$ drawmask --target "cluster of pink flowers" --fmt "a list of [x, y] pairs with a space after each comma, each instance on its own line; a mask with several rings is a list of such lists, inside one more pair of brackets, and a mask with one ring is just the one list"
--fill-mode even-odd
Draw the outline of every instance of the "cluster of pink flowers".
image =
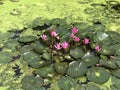
[[[79, 42], [81, 40], [80, 37], [76, 36], [77, 32], [78, 34], [78, 29], [74, 27], [73, 27], [71, 31], [72, 31], [70, 35], [70, 37], [74, 40], [72, 41]], [[67, 49], [69, 46], [69, 42], [64, 41], [63, 43], [57, 43], [53, 46], [58, 50], [59, 50], [63, 48], [63, 49]], [[59, 41], [60, 37], [57, 35], [59, 34], [55, 31], [51, 31], [50, 34], [51, 36], [57, 38]], [[89, 38], [84, 38], [83, 43], [86, 45], [90, 43], [90, 42]], [[45, 41], [47, 39], [47, 35], [43, 34], [44, 35], [41, 35], [42, 40]], [[100, 51], [102, 48], [100, 46], [96, 46], [95, 49], [96, 51]]]
[[59, 50], [63, 48], [63, 49], [67, 49], [69, 47], [69, 43], [65, 41], [62, 43], [58, 43], [55, 45], [53, 46], [58, 50]]
[[[74, 34], [78, 33], [78, 29], [74, 27], [72, 29], [72, 34], [71, 32], [70, 36], [75, 42], [79, 42], [80, 41], [80, 37], [78, 37]], [[83, 42], [85, 43], [83, 44], [89, 44], [90, 42], [91, 41], [87, 38], [85, 38]]]
[[71, 32], [70, 36], [75, 42], [79, 42], [80, 41], [80, 37], [79, 37], [74, 34], [78, 33], [78, 29], [74, 27], [72, 29], [72, 34]]

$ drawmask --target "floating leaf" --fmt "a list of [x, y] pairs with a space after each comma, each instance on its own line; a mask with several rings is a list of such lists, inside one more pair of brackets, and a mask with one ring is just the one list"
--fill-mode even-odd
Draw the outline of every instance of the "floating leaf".
[[70, 50], [70, 54], [73, 58], [77, 59], [80, 58], [85, 54], [82, 48], [78, 47], [74, 47], [76, 48], [71, 48]]
[[82, 61], [85, 63], [86, 63], [87, 66], [92, 66], [98, 63], [99, 59], [98, 57], [93, 54], [89, 52], [88, 52], [82, 57]]
[[23, 59], [31, 66], [35, 68], [39, 68], [40, 66], [39, 61], [40, 63], [40, 59], [39, 55], [33, 52], [25, 52], [23, 56]]
[[44, 46], [38, 41], [36, 41], [33, 45], [33, 49], [38, 53], [43, 53], [44, 49], [45, 51], [45, 46]]
[[46, 60], [51, 60], [51, 58], [50, 53], [43, 53], [42, 57]]
[[102, 46], [102, 48], [100, 52], [98, 53], [105, 55], [115, 55], [116, 50], [112, 47], [104, 46]]
[[108, 34], [104, 32], [98, 31], [98, 33], [97, 31], [93, 37], [94, 42], [99, 42], [105, 39], [109, 36]]
[[77, 78], [75, 77], [80, 77], [84, 75], [85, 75], [85, 74], [87, 71], [87, 65], [85, 63], [77, 61], [71, 61], [73, 62], [69, 63], [69, 65], [67, 73], [69, 76], [73, 77]]
[[22, 80], [21, 82], [22, 86], [23, 89], [26, 90], [41, 90], [42, 87], [41, 87], [43, 84], [43, 79], [40, 77], [29, 76], [25, 76]]
[[116, 77], [112, 77], [111, 79], [112, 81], [112, 85], [110, 86], [111, 88], [111, 90], [120, 90], [120, 79]]
[[22, 43], [27, 43], [35, 41], [37, 38], [37, 37], [29, 35], [27, 36], [23, 36], [18, 38], [18, 41]]
[[118, 70], [111, 70], [111, 74], [119, 78], [120, 78], [120, 69], [116, 69]]
[[59, 86], [61, 90], [70, 90], [71, 88], [76, 86], [77, 82], [76, 80], [72, 78], [67, 76], [68, 77], [61, 76], [63, 77], [59, 78], [58, 82], [58, 86]]
[[0, 52], [0, 64], [7, 63], [13, 60], [12, 57], [11, 53], [9, 52]]
[[65, 62], [60, 62], [62, 63], [55, 63], [55, 66], [54, 66], [57, 73], [62, 74], [62, 75], [66, 73], [68, 66], [69, 65]]
[[88, 69], [87, 74], [88, 81], [89, 79], [92, 83], [93, 82], [101, 84], [104, 83], [109, 79], [110, 75], [108, 71], [104, 68], [100, 67], [95, 67]]
[[[120, 63], [120, 60], [117, 60], [117, 59], [110, 59], [110, 60], [100, 60], [100, 65], [105, 67], [109, 69], [117, 69], [120, 68], [120, 64], [119, 64]], [[119, 65], [118, 64], [119, 64]]]
[[26, 52], [32, 51], [33, 49], [31, 45], [26, 45], [20, 48], [21, 55], [22, 54], [24, 54]]
[[41, 76], [41, 77], [45, 77], [49, 74], [53, 74], [54, 72], [52, 65], [51, 66], [47, 66], [40, 68], [39, 68], [35, 70], [34, 69], [34, 73]]

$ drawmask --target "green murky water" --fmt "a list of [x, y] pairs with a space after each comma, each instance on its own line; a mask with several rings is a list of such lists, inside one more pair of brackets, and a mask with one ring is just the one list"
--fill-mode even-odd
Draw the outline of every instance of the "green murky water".
[[[56, 18], [65, 19], [68, 24], [71, 23], [83, 22], [87, 22], [90, 26], [94, 23], [102, 23], [105, 27], [106, 25], [107, 30], [120, 32], [120, 0], [0, 0], [0, 59], [3, 60], [9, 60], [7, 61], [8, 63], [10, 58], [14, 58], [10, 56], [15, 56], [18, 60], [13, 61], [15, 62], [10, 62], [9, 64], [5, 63], [0, 64], [0, 90], [7, 90], [10, 86], [10, 90], [22, 90], [20, 82], [22, 78], [26, 75], [31, 75], [32, 73], [32, 69], [28, 67], [28, 65], [24, 62], [22, 62], [22, 59], [17, 57], [20, 53], [15, 50], [15, 46], [19, 44], [15, 41], [9, 39], [14, 37], [12, 36], [18, 35], [15, 33], [19, 33], [19, 31], [24, 30], [20, 35], [21, 36], [32, 35], [36, 35], [41, 32], [39, 31], [33, 31], [31, 27], [33, 26], [33, 22], [36, 18], [41, 17], [41, 22], [35, 25], [42, 25], [47, 22], [45, 21], [51, 20]], [[18, 78], [14, 77], [14, 72], [12, 67], [16, 66], [14, 65], [17, 64], [20, 66], [21, 70], [25, 74], [22, 74], [20, 78]], [[104, 84], [109, 87], [112, 82], [111, 83], [111, 78], [107, 83]], [[7, 51], [7, 52], [11, 54], [2, 54]], [[6, 42], [6, 41], [10, 41], [11, 42], [7, 43]], [[49, 90], [53, 90], [55, 89], [51, 89]], [[17, 30], [18, 32], [15, 31]]]

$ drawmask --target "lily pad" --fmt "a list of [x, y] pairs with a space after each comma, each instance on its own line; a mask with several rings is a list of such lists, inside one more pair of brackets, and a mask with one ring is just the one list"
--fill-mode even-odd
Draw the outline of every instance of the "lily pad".
[[93, 37], [94, 42], [99, 42], [106, 39], [106, 37], [107, 39], [109, 35], [108, 34], [104, 32], [98, 31], [98, 33], [97, 31]]
[[18, 41], [22, 43], [27, 43], [35, 41], [37, 38], [37, 37], [29, 35], [27, 36], [23, 36], [18, 38]]
[[92, 66], [98, 63], [99, 59], [99, 57], [98, 57], [93, 54], [89, 52], [88, 52], [82, 57], [82, 61], [85, 63], [86, 63], [87, 66]]
[[20, 46], [19, 42], [16, 40], [10, 40], [6, 42], [5, 41], [4, 46], [9, 49], [14, 49], [15, 51], [16, 47]]
[[78, 47], [74, 47], [76, 48], [71, 48], [70, 50], [70, 54], [73, 58], [78, 59], [80, 58], [85, 54], [82, 48]]
[[109, 31], [107, 32], [110, 36], [111, 38], [111, 42], [112, 41], [115, 43], [119, 43], [120, 45], [120, 34], [114, 31]]
[[120, 79], [116, 77], [113, 76], [111, 79], [112, 83], [111, 87], [110, 85], [111, 89], [112, 90], [120, 90]]
[[120, 78], [120, 69], [116, 69], [118, 70], [111, 70], [111, 74], [119, 78]]
[[67, 76], [67, 77], [62, 76], [62, 77], [59, 78], [58, 82], [58, 86], [59, 86], [61, 90], [71, 90], [71, 88], [76, 86], [77, 84], [77, 80], [76, 80], [73, 78]]
[[40, 59], [39, 55], [33, 52], [25, 52], [23, 56], [23, 59], [31, 66], [35, 68], [39, 68], [40, 66], [39, 61], [40, 63]]
[[12, 56], [10, 52], [0, 52], [0, 64], [8, 63], [8, 62], [12, 61]]
[[45, 45], [44, 47], [39, 41], [36, 41], [33, 45], [34, 52], [35, 50], [37, 53], [41, 53], [42, 54], [45, 49]]
[[43, 83], [43, 79], [40, 77], [29, 76], [25, 76], [22, 80], [21, 82], [22, 86], [23, 89], [26, 90], [41, 90]]
[[60, 62], [62, 63], [55, 63], [55, 66], [54, 66], [57, 73], [64, 75], [66, 73], [68, 66], [69, 65], [65, 62]]
[[26, 45], [20, 48], [21, 55], [22, 54], [24, 54], [26, 52], [32, 51], [33, 49], [31, 45]]
[[48, 65], [50, 66], [44, 66], [46, 67], [39, 68], [35, 70], [34, 69], [34, 73], [41, 76], [42, 77], [47, 77], [49, 73], [49, 76], [51, 73], [51, 76], [54, 72], [53, 66], [51, 65], [52, 66]]
[[115, 55], [116, 53], [115, 47], [114, 49], [112, 46], [110, 47], [104, 45], [103, 47], [102, 45], [102, 48], [100, 52], [99, 53], [103, 55]]
[[46, 53], [48, 52], [44, 53], [43, 53], [42, 57], [46, 60], [51, 60], [51, 58], [50, 53]]
[[93, 82], [101, 84], [105, 83], [109, 78], [110, 76], [109, 72], [104, 68], [100, 67], [95, 67], [88, 69], [87, 74], [88, 81], [89, 79], [92, 83]]
[[115, 59], [111, 59], [109, 60], [100, 60], [100, 65], [109, 69], [116, 69], [120, 68], [120, 63], [119, 65], [120, 61], [120, 60]]
[[74, 78], [79, 77], [80, 77], [84, 75], [85, 75], [85, 74], [87, 71], [87, 65], [85, 63], [77, 61], [71, 61], [73, 62], [69, 63], [69, 65], [67, 73], [70, 77], [76, 77]]

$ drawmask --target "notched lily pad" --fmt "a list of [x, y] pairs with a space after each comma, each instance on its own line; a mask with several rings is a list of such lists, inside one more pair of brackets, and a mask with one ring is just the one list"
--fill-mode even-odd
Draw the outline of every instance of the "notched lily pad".
[[18, 41], [22, 43], [27, 43], [35, 41], [37, 38], [38, 37], [34, 36], [29, 35], [27, 36], [23, 36], [18, 38]]
[[107, 38], [108, 38], [109, 35], [108, 34], [104, 32], [99, 31], [95, 33], [93, 37], [94, 42], [99, 42]]
[[105, 83], [109, 78], [110, 76], [109, 72], [104, 68], [100, 67], [95, 67], [88, 69], [87, 74], [88, 81], [89, 79], [92, 83], [93, 82], [101, 84]]
[[86, 63], [87, 66], [92, 66], [98, 63], [99, 59], [99, 57], [98, 57], [93, 54], [89, 52], [88, 52], [82, 57], [82, 61], [85, 63]]
[[73, 77], [77, 78], [75, 77], [80, 77], [84, 75], [85, 75], [85, 74], [87, 71], [87, 65], [85, 63], [77, 61], [71, 61], [73, 62], [69, 63], [69, 65], [67, 73], [69, 76]]

